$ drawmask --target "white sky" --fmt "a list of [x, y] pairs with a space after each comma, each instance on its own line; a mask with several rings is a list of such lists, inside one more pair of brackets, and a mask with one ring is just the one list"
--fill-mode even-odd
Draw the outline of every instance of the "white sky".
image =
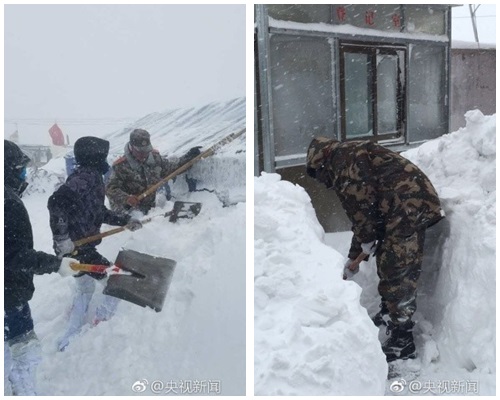
[[[496, 43], [496, 5], [492, 4], [480, 4], [476, 11], [476, 17], [479, 41], [481, 43]], [[469, 4], [452, 8], [452, 40], [469, 41], [475, 42], [475, 39], [470, 15]], [[478, 5], [478, 4], [472, 5], [475, 9]]]
[[[245, 96], [245, 5], [4, 5], [4, 65], [5, 137], [9, 136], [17, 127], [13, 121], [17, 121], [22, 143], [49, 143], [48, 129], [55, 120], [73, 138], [86, 134], [108, 133], [144, 115], [169, 109], [204, 105], [213, 102]], [[38, 132], [44, 139], [26, 138], [26, 132], [30, 136]]]

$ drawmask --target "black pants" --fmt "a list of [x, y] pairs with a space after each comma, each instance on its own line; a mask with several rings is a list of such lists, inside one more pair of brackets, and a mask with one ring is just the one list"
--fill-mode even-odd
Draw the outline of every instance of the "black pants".
[[31, 311], [28, 303], [23, 304], [23, 305], [9, 309], [4, 309], [4, 341], [10, 340], [20, 335], [22, 335], [34, 329], [33, 320], [31, 315]]
[[[71, 257], [76, 258], [80, 263], [87, 264], [104, 265], [109, 266], [113, 264], [99, 253], [97, 251], [95, 247], [87, 246], [83, 246], [77, 250], [77, 254]], [[82, 272], [75, 276], [77, 277], [82, 276], [86, 274], [90, 275], [93, 279], [99, 280], [104, 278], [107, 276], [104, 274], [93, 273], [87, 272]]]

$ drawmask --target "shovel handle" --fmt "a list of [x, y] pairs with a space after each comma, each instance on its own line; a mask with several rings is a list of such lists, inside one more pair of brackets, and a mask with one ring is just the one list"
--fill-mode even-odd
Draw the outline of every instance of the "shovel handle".
[[[74, 242], [75, 247], [78, 247], [115, 234], [122, 232], [127, 229], [126, 225], [121, 227], [118, 227], [105, 232], [100, 233], [95, 235], [80, 239]], [[165, 218], [169, 216], [174, 215], [180, 211], [175, 209], [176, 208], [175, 204], [179, 203], [177, 201], [174, 205], [174, 209], [164, 214], [154, 216], [141, 220], [141, 222], [143, 225], [150, 222], [155, 218], [161, 216]], [[199, 206], [197, 212], [193, 211], [196, 216], [199, 212], [199, 209], [201, 209], [201, 203], [193, 203], [192, 208], [194, 204]]]
[[[103, 238], [123, 231], [127, 229], [125, 226], [121, 226], [123, 227], [118, 227], [105, 232], [81, 239], [74, 242], [75, 247], [78, 247], [83, 245]], [[143, 223], [148, 222], [150, 221], [141, 221]]]
[[110, 266], [104, 265], [84, 264], [76, 263], [70, 263], [70, 267], [75, 271], [90, 272], [104, 274], [106, 274], [108, 268], [109, 270]]
[[357, 267], [357, 266], [369, 255], [362, 252], [361, 252], [355, 260], [349, 265], [349, 269], [352, 271], [354, 271]]

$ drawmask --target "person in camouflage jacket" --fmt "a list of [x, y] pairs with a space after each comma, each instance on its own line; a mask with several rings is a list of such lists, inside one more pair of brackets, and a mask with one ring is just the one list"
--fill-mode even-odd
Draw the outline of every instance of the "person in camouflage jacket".
[[382, 311], [373, 319], [377, 325], [386, 322], [392, 337], [382, 345], [388, 361], [416, 357], [412, 333], [413, 323], [411, 319], [416, 309], [416, 289], [421, 270], [426, 229], [441, 220], [444, 216], [438, 195], [431, 182], [419, 168], [397, 153], [370, 141], [356, 141], [342, 142], [322, 137], [313, 139], [308, 149], [306, 167], [308, 175], [334, 190], [352, 224], [353, 236], [344, 272], [351, 277], [357, 270], [351, 271], [349, 267], [361, 253], [375, 256], [379, 281], [378, 290], [382, 300]]
[[185, 155], [176, 160], [163, 158], [151, 145], [149, 132], [142, 129], [136, 129], [131, 132], [129, 141], [125, 146], [124, 155], [113, 163], [112, 172], [106, 190], [106, 194], [113, 210], [130, 212], [137, 209], [146, 215], [155, 205], [155, 192], [140, 201], [138, 196], [183, 165], [200, 154], [200, 146], [194, 147]]

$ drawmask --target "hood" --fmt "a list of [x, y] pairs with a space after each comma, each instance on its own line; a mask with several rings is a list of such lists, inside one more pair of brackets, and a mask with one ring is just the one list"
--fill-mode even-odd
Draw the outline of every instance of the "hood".
[[307, 154], [307, 158], [306, 167], [309, 169], [318, 169], [322, 167], [327, 159], [340, 142], [334, 139], [323, 137], [317, 137], [312, 140], [308, 148]]
[[21, 171], [27, 166], [31, 159], [13, 142], [8, 140], [4, 140], [4, 184], [10, 187], [19, 194], [26, 188], [27, 184], [24, 179], [21, 178]]

